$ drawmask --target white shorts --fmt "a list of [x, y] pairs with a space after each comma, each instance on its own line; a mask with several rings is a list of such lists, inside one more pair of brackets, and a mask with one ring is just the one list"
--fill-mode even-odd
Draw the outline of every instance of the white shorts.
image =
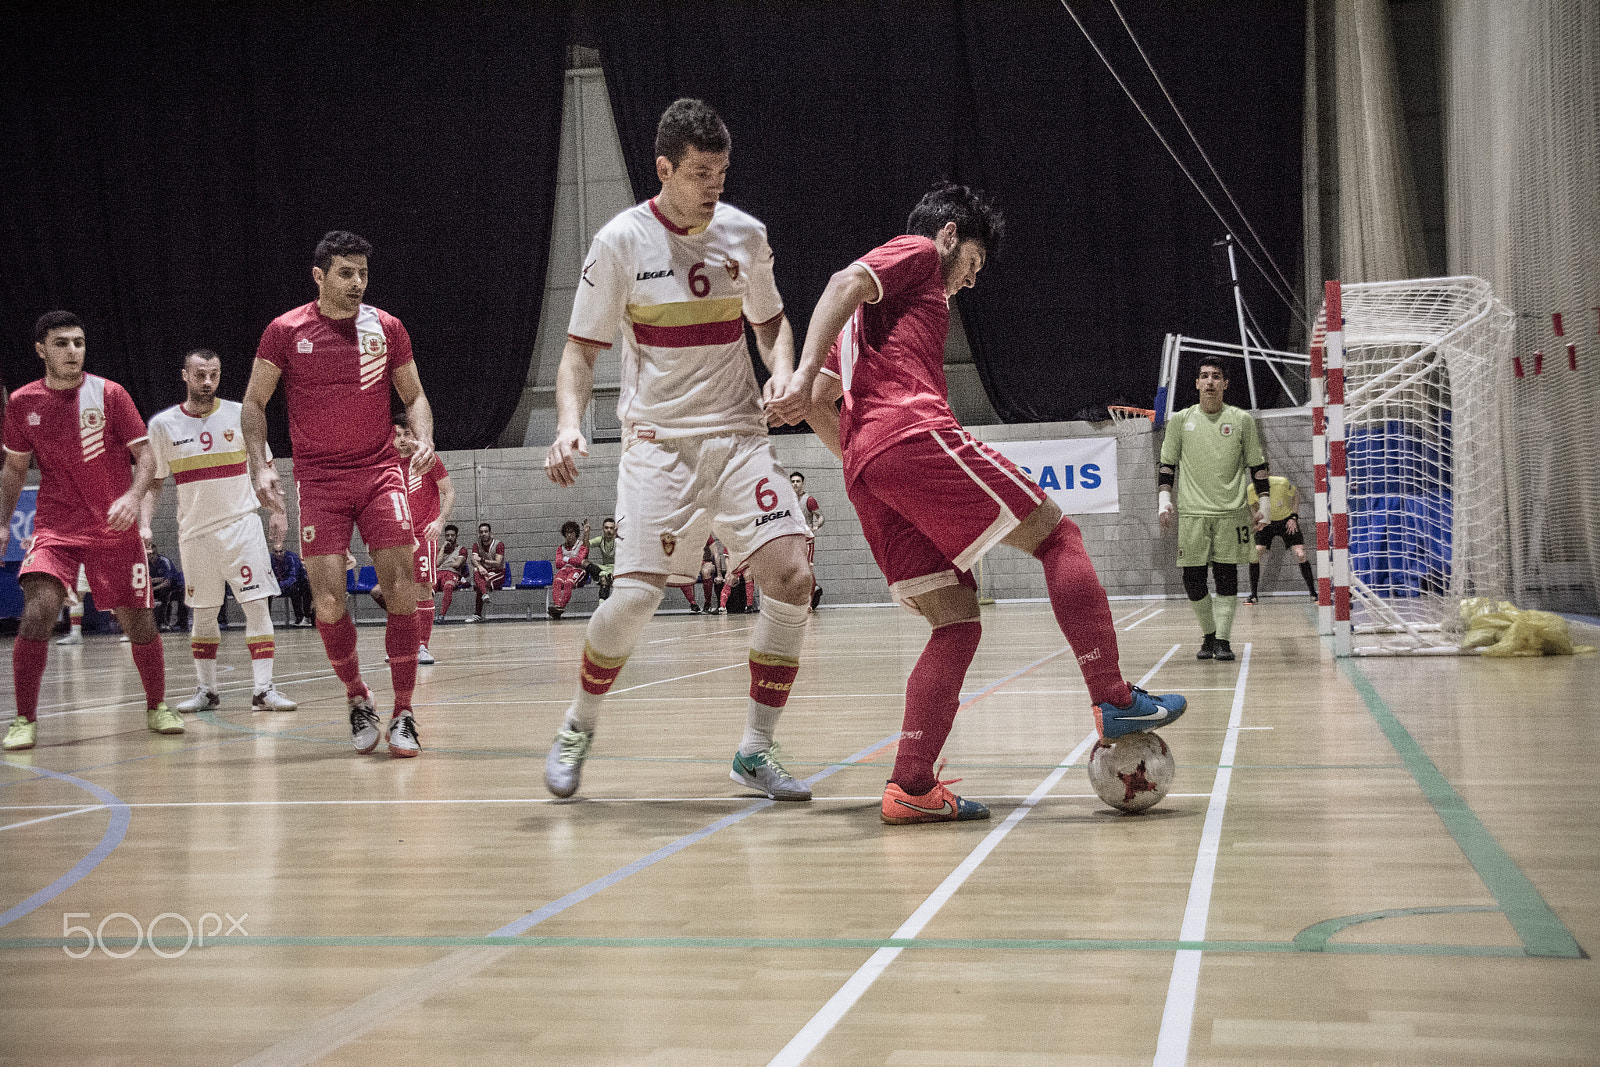
[[224, 605], [225, 583], [232, 585], [236, 599], [242, 603], [278, 595], [280, 590], [272, 569], [271, 560], [259, 516], [251, 513], [226, 526], [180, 541], [180, 558], [186, 585], [185, 603], [194, 608], [215, 608]]
[[806, 536], [809, 528], [796, 495], [766, 436], [747, 434], [633, 442], [622, 455], [618, 473], [617, 512], [619, 533], [614, 574], [639, 573], [666, 575], [671, 583], [697, 580], [707, 536], [715, 534], [728, 551], [730, 571], [737, 569], [757, 548], [781, 536]]

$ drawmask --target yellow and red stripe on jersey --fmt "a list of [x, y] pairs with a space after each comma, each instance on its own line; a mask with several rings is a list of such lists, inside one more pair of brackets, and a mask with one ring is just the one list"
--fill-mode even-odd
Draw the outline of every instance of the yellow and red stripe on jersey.
[[180, 485], [190, 482], [229, 477], [248, 473], [246, 451], [240, 449], [234, 451], [204, 454], [188, 457], [175, 458], [169, 463], [175, 482]]
[[743, 337], [743, 301], [741, 297], [725, 297], [645, 305], [629, 304], [626, 309], [638, 344], [657, 347], [680, 348], [733, 343]]

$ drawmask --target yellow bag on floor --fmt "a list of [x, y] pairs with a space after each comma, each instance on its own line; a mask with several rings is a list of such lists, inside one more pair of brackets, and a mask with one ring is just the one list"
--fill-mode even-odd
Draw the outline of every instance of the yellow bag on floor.
[[1518, 609], [1509, 602], [1480, 597], [1464, 599], [1461, 606], [1461, 617], [1467, 632], [1461, 646], [1466, 649], [1480, 648], [1483, 655], [1499, 657], [1582, 654], [1597, 651], [1593, 646], [1573, 646], [1567, 620], [1551, 612]]

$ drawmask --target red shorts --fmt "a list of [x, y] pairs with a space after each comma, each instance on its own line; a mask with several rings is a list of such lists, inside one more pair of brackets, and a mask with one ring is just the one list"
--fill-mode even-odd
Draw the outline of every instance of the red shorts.
[[972, 586], [969, 571], [984, 554], [999, 543], [1048, 498], [1044, 492], [1007, 459], [960, 429], [929, 430], [893, 444], [867, 462], [847, 490], [860, 519], [863, 533], [898, 602], [906, 602], [922, 592], [957, 583]]
[[301, 550], [304, 557], [346, 553], [354, 530], [359, 529], [368, 552], [415, 544], [403, 467], [396, 465], [340, 473], [334, 476], [297, 481], [296, 489], [299, 513]]
[[414, 555], [414, 581], [430, 589], [434, 586], [435, 577], [433, 569], [438, 550], [438, 542], [430, 540], [419, 540]]
[[462, 577], [457, 571], [447, 570], [438, 575], [434, 585], [436, 591], [447, 591], [455, 589], [462, 581]]
[[42, 573], [53, 576], [70, 592], [76, 590], [79, 567], [83, 567], [97, 607], [103, 610], [118, 608], [152, 608], [153, 598], [146, 555], [137, 530], [132, 528], [110, 539], [100, 535], [81, 538], [63, 536], [47, 530], [36, 530], [33, 546], [24, 558], [19, 571], [19, 578], [30, 573]]

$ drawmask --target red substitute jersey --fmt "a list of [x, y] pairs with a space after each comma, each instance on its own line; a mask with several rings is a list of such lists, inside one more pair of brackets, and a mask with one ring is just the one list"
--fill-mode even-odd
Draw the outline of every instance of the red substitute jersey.
[[86, 373], [78, 389], [50, 389], [41, 378], [13, 392], [5, 412], [3, 447], [8, 453], [33, 454], [41, 473], [34, 529], [72, 537], [126, 538], [129, 531], [112, 532], [106, 522], [110, 505], [132, 487], [132, 445], [147, 439], [146, 426], [129, 395], [120, 384]]
[[280, 369], [285, 385], [297, 482], [335, 476], [341, 472], [395, 464], [400, 461], [391, 443], [390, 392], [393, 369], [414, 360], [409, 336], [398, 318], [364, 303], [352, 319], [334, 320], [322, 315], [315, 300], [273, 319], [264, 332], [256, 356]]
[[823, 370], [845, 383], [840, 428], [846, 480], [851, 482], [871, 458], [896, 442], [930, 429], [960, 426], [948, 404], [943, 354], [949, 323], [948, 303], [939, 255], [931, 239], [907, 234], [880, 246], [856, 261], [868, 269], [878, 288], [877, 298], [861, 305], [836, 340]]
[[412, 518], [413, 528], [418, 534], [439, 517], [441, 506], [441, 492], [438, 484], [450, 474], [444, 464], [436, 455], [433, 464], [427, 472], [418, 475], [405, 461], [408, 496]]

